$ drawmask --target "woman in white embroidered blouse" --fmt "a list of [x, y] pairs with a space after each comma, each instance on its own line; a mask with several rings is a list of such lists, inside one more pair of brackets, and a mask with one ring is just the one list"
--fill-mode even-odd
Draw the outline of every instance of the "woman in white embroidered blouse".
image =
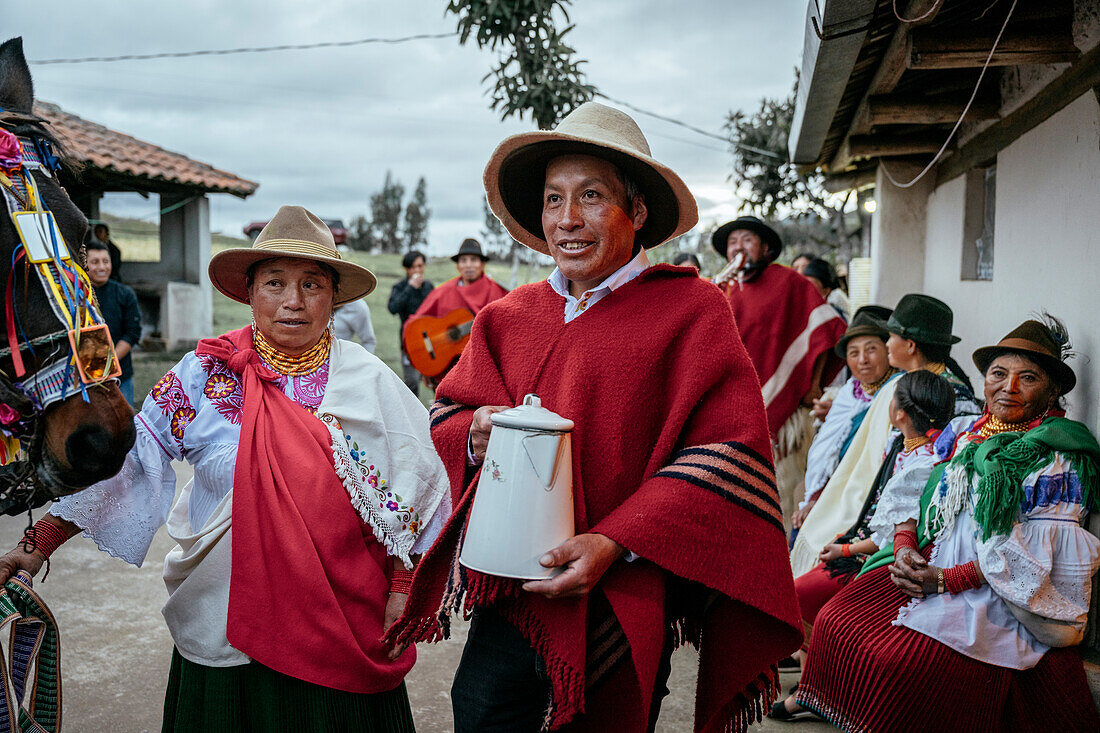
[[1099, 730], [1100, 723], [1079, 656], [1070, 647], [1082, 641], [1090, 600], [1092, 576], [1100, 565], [1100, 541], [1081, 525], [1089, 511], [1100, 507], [1100, 445], [1083, 424], [1061, 417], [1060, 398], [1074, 387], [1077, 378], [1064, 361], [1069, 341], [1061, 324], [1047, 316], [1048, 323], [1026, 321], [997, 344], [977, 350], [973, 360], [984, 375], [987, 412], [978, 418], [958, 418], [945, 429], [938, 442], [952, 457], [934, 471], [921, 498], [916, 531], [897, 531], [892, 545], [867, 561], [864, 572], [820, 611], [796, 701], [846, 730], [927, 730], [947, 726], [962, 730]]
[[[245, 721], [252, 730], [285, 730], [308, 722], [310, 730], [413, 730], [403, 679], [415, 660], [415, 649], [386, 649], [379, 640], [406, 601], [414, 557], [431, 545], [450, 512], [449, 484], [428, 434], [428, 413], [391, 370], [357, 344], [330, 337], [333, 306], [365, 296], [376, 284], [370, 271], [340, 258], [327, 225], [301, 207], [282, 207], [250, 248], [222, 251], [210, 261], [211, 281], [221, 293], [252, 306], [254, 325], [199, 344], [154, 387], [135, 420], [138, 437], [120, 475], [56, 503], [42, 521], [70, 537], [82, 531], [112, 556], [140, 566], [157, 529], [165, 523], [177, 545], [164, 561], [169, 597], [163, 612], [176, 646], [165, 700], [164, 731], [235, 730]], [[45, 558], [43, 550], [27, 555], [17, 549], [0, 560], [0, 575], [18, 566], [36, 573]], [[185, 460], [194, 466], [194, 477], [174, 503], [173, 460]], [[326, 710], [323, 724], [309, 711]]]

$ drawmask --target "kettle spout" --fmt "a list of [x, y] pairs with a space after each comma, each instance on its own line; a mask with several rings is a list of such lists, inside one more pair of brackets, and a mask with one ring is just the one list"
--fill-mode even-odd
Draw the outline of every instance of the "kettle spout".
[[562, 435], [557, 434], [526, 435], [522, 440], [525, 451], [534, 470], [545, 490], [550, 490], [553, 486], [556, 476]]

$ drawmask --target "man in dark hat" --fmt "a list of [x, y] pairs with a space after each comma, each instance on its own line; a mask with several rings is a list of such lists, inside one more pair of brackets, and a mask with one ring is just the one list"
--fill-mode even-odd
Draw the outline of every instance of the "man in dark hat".
[[468, 238], [462, 242], [457, 253], [450, 258], [455, 262], [459, 276], [433, 289], [413, 315], [441, 317], [458, 308], [467, 308], [475, 315], [488, 304], [506, 295], [508, 291], [485, 274], [485, 264], [490, 258], [483, 253], [480, 243], [476, 239]]
[[808, 280], [791, 269], [774, 263], [784, 245], [775, 229], [753, 216], [743, 216], [719, 227], [711, 238], [714, 248], [731, 262], [740, 261], [740, 266], [717, 282], [726, 292], [742, 339], [759, 377], [775, 449], [777, 479], [785, 517], [789, 519], [795, 508], [797, 488], [805, 471], [805, 455], [812, 432], [808, 409], [844, 364], [831, 353], [847, 325]]

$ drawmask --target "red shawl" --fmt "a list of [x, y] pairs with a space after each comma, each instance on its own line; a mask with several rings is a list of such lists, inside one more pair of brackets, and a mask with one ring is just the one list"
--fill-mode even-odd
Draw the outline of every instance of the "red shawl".
[[466, 308], [476, 315], [488, 304], [506, 295], [508, 291], [489, 277], [484, 275], [469, 285], [459, 286], [460, 278], [455, 278], [435, 287], [416, 311], [415, 316], [425, 315], [437, 317], [443, 316], [458, 308]]
[[248, 327], [217, 338], [200, 340], [195, 353], [219, 359], [243, 379], [244, 406], [232, 497], [231, 570], [227, 636], [232, 646], [267, 667], [305, 682], [355, 693], [378, 693], [396, 688], [416, 660], [412, 649], [391, 663], [380, 641], [387, 595], [387, 554], [351, 505], [348, 494], [334, 469], [330, 434], [320, 420], [288, 398], [276, 383], [278, 376], [263, 366], [252, 346], [252, 328]]
[[758, 375], [764, 398], [770, 432], [773, 438], [794, 412], [811, 387], [814, 362], [824, 352], [829, 356], [822, 379], [822, 386], [832, 381], [844, 363], [832, 354], [832, 349], [846, 330], [846, 325], [835, 309], [828, 305], [808, 280], [787, 267], [773, 264], [765, 268], [757, 278], [740, 286], [735, 282], [725, 288], [743, 342]]
[[[769, 456], [770, 449], [759, 387], [722, 294], [689, 271], [664, 265], [651, 268], [567, 325], [563, 321], [564, 301], [545, 282], [522, 287], [485, 309], [475, 321], [469, 346], [439, 389], [432, 413], [432, 438], [452, 480], [454, 512], [439, 540], [419, 565], [405, 616], [393, 629], [397, 639], [434, 640], [446, 634], [449, 613], [458, 609], [465, 592], [466, 608], [489, 603], [518, 628], [545, 659], [553, 684], [553, 702], [546, 717], [550, 727], [626, 731], [644, 731], [666, 631], [701, 645], [696, 731], [740, 730], [760, 714], [779, 689], [774, 663], [800, 646], [801, 626]], [[520, 590], [517, 583], [463, 570], [454, 561], [478, 478], [467, 476], [466, 444], [474, 407], [482, 405], [516, 405], [529, 391], [539, 394], [544, 406], [573, 420], [575, 520], [578, 533], [592, 531], [611, 537], [642, 559], [614, 563], [589, 599], [549, 600]], [[587, 652], [590, 627], [601, 622], [600, 608], [609, 609], [630, 646], [622, 664], [605, 670]]]

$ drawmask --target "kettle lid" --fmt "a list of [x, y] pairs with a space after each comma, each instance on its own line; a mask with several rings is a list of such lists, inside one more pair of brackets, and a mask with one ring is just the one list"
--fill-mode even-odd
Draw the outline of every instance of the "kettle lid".
[[521, 429], [555, 431], [561, 432], [573, 430], [574, 422], [559, 415], [541, 406], [540, 398], [534, 394], [529, 394], [524, 397], [523, 403], [519, 406], [492, 414], [490, 418], [493, 425]]

